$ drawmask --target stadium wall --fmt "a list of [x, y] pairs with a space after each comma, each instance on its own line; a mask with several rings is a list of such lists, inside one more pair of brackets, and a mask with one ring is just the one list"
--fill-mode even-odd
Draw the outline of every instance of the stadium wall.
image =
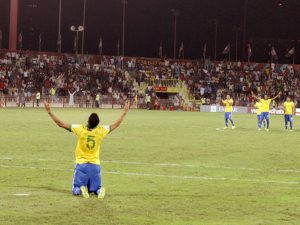
[[[215, 105], [201, 105], [199, 108], [195, 107], [166, 107], [162, 105], [156, 110], [164, 110], [162, 111], [168, 110], [173, 111], [177, 110], [184, 111], [204, 112], [215, 113], [224, 113], [226, 107]], [[71, 107], [78, 108], [96, 108], [95, 100], [90, 102], [88, 107], [85, 102], [75, 98], [75, 103], [73, 106], [69, 106], [67, 97], [63, 97], [53, 101], [49, 98], [43, 99], [40, 102], [40, 107], [43, 107], [43, 100], [46, 100], [52, 103], [52, 107], [59, 108], [67, 108]], [[99, 107], [101, 108], [105, 108], [118, 109], [123, 108], [124, 104], [123, 102], [117, 102], [111, 98], [103, 98]], [[21, 105], [17, 98], [10, 97], [0, 100], [0, 108], [5, 107], [17, 107], [21, 108]], [[233, 108], [233, 113], [242, 114], [257, 114], [257, 109], [253, 107], [243, 107], [237, 106]], [[279, 108], [274, 108], [269, 111], [271, 115], [284, 115], [283, 107]], [[37, 107], [35, 99], [32, 98], [32, 100], [26, 102], [26, 108], [35, 108]], [[132, 100], [132, 108], [141, 109], [147, 109], [146, 105], [136, 105]], [[300, 108], [296, 108], [295, 116], [300, 116]]]

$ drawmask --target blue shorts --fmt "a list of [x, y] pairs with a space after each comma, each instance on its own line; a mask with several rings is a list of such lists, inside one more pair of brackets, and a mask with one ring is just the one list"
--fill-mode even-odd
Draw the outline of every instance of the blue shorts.
[[259, 121], [262, 120], [262, 115], [257, 115], [257, 117]]
[[225, 119], [232, 119], [232, 113], [230, 112], [225, 112]]
[[78, 195], [76, 194], [80, 194], [80, 187], [83, 186], [87, 186], [90, 193], [91, 192], [97, 192], [101, 187], [101, 166], [99, 165], [88, 163], [84, 163], [86, 164], [77, 164], [75, 168], [73, 183], [73, 194]]
[[292, 116], [293, 115], [285, 115], [285, 121], [288, 122], [292, 122], [293, 121]]
[[268, 120], [269, 118], [269, 112], [262, 112], [261, 116], [261, 120], [265, 120], [264, 119]]

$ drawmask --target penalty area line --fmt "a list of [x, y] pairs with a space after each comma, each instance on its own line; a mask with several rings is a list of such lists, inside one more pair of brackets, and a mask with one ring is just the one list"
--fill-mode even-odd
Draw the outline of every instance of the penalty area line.
[[[222, 181], [226, 182], [227, 181], [245, 183], [259, 183], [278, 184], [295, 185], [299, 185], [300, 183], [295, 181], [288, 181], [272, 180], [250, 179], [242, 179], [232, 178], [220, 177], [198, 176], [184, 176], [168, 174], [163, 174], [141, 173], [127, 172], [111, 171], [107, 171], [102, 173], [105, 173], [103, 174], [118, 175], [129, 176], [144, 177], [148, 177], [167, 178], [171, 179], [192, 180], [196, 180], [217, 181]], [[13, 166], [1, 165], [0, 163], [0, 168], [4, 168], [8, 169], [12, 168], [21, 169], [34, 169], [41, 170], [60, 171], [75, 171], [72, 169], [50, 168], [44, 167], [35, 167], [17, 166]]]
[[119, 175], [133, 176], [152, 177], [170, 178], [177, 179], [186, 179], [201, 180], [205, 180], [224, 181], [245, 182], [256, 183], [270, 183], [283, 184], [298, 185], [300, 184], [299, 182], [289, 181], [268, 180], [250, 179], [242, 179], [217, 177], [199, 176], [186, 176], [170, 175], [156, 174], [140, 173], [120, 172], [105, 172], [103, 173]]

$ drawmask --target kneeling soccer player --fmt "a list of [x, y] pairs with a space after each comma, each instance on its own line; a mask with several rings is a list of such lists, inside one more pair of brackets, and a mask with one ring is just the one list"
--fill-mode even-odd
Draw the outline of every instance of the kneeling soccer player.
[[49, 103], [44, 102], [45, 108], [49, 115], [52, 119], [58, 126], [63, 128], [77, 135], [78, 140], [76, 150], [76, 166], [74, 175], [73, 186], [73, 191], [72, 189], [74, 195], [81, 195], [85, 198], [90, 198], [90, 193], [94, 193], [99, 197], [97, 198], [103, 199], [105, 195], [105, 189], [102, 185], [101, 178], [100, 153], [100, 146], [104, 137], [109, 133], [116, 129], [122, 122], [124, 118], [129, 110], [130, 106], [129, 102], [126, 103], [123, 114], [120, 117], [115, 123], [109, 126], [98, 126], [100, 121], [98, 116], [96, 113], [92, 113], [89, 118], [87, 126], [81, 125], [70, 125], [61, 121], [57, 117], [52, 114]]
[[285, 128], [287, 131], [288, 127], [288, 123], [290, 123], [290, 131], [294, 130], [293, 129], [293, 120], [292, 115], [294, 114], [295, 110], [294, 102], [292, 102], [290, 97], [287, 97], [286, 101], [284, 103], [284, 110], [285, 124]]

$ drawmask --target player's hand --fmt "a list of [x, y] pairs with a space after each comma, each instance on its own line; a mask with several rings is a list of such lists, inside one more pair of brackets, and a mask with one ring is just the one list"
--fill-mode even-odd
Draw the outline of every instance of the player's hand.
[[129, 111], [130, 107], [130, 101], [126, 101], [125, 105], [124, 110], [126, 113]]
[[282, 93], [281, 90], [278, 94], [279, 96], [283, 94]]
[[44, 101], [44, 106], [47, 112], [50, 113], [51, 112], [50, 105], [47, 101]]

